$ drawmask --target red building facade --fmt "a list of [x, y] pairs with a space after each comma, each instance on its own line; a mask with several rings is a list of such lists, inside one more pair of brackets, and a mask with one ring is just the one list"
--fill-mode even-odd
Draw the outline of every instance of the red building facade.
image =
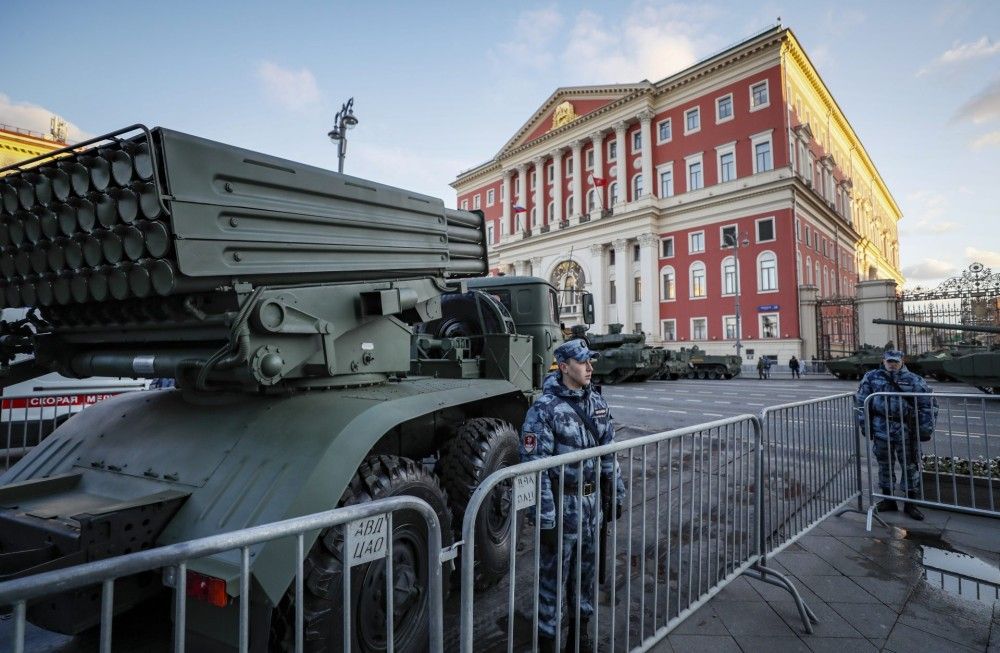
[[[882, 278], [900, 281], [896, 224], [902, 215], [858, 139], [789, 29], [775, 28], [657, 83], [558, 89], [491, 161], [460, 174], [454, 183], [460, 208], [483, 210], [487, 218], [493, 271], [549, 278], [558, 288], [594, 293], [599, 331], [618, 321], [629, 331], [645, 331], [654, 340], [692, 343], [714, 352], [730, 352], [737, 341], [758, 355], [815, 354], [815, 317], [802, 307], [819, 298], [852, 295], [859, 280]], [[564, 315], [568, 324], [579, 319], [572, 292], [566, 295]]]

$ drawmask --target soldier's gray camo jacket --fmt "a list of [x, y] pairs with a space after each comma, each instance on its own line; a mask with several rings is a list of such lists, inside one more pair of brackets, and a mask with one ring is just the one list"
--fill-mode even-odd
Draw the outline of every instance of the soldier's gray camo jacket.
[[[543, 394], [529, 409], [522, 428], [520, 448], [521, 460], [525, 462], [612, 443], [614, 438], [614, 426], [608, 405], [600, 394], [593, 391], [591, 386], [581, 390], [571, 390], [562, 383], [562, 375], [559, 371], [548, 374], [543, 384]], [[556, 527], [556, 516], [553, 486], [559, 482], [559, 468], [541, 475], [540, 510], [540, 527], [544, 529]], [[601, 477], [610, 477], [613, 473], [616, 481], [618, 505], [624, 505], [625, 487], [613, 454], [601, 457]], [[596, 442], [573, 409], [563, 401], [580, 404], [598, 427], [600, 439]], [[575, 530], [575, 519], [568, 519], [570, 515], [575, 516], [577, 510], [575, 493], [567, 492], [564, 514], [564, 529]], [[576, 487], [578, 483], [579, 464], [565, 465], [565, 481], [567, 487]], [[599, 483], [593, 458], [583, 462], [584, 482]]]
[[[902, 441], [904, 436], [913, 440], [920, 434], [929, 435], [933, 433], [938, 407], [934, 397], [921, 398], [890, 396], [876, 396], [869, 404], [872, 437], [887, 440]], [[894, 374], [883, 368], [870, 371], [863, 377], [855, 396], [856, 414], [859, 425], [865, 429], [864, 402], [869, 395], [879, 392], [900, 392], [931, 393], [930, 389], [922, 377], [908, 370], [904, 367]]]

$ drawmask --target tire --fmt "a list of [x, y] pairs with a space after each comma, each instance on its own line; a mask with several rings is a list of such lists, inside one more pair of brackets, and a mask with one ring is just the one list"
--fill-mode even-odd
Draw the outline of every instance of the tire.
[[[453, 514], [455, 538], [459, 540], [468, 501], [481, 482], [497, 470], [520, 463], [519, 435], [510, 423], [494, 418], [473, 418], [465, 422], [446, 446], [439, 464], [439, 476], [448, 495]], [[519, 532], [518, 523], [512, 532], [510, 526], [512, 511], [512, 482], [508, 481], [497, 486], [481, 505], [475, 527], [475, 588], [480, 589], [494, 585], [507, 575], [511, 545], [516, 543], [510, 534]]]
[[708, 372], [702, 369], [697, 372], [697, 376], [699, 380], [704, 380], [708, 378]]
[[697, 377], [697, 373], [693, 370], [691, 370], [687, 372], [686, 377], [688, 379], [694, 379]]
[[[394, 648], [398, 652], [416, 653], [428, 649], [427, 615], [429, 595], [427, 591], [427, 530], [423, 517], [416, 512], [401, 510], [393, 514], [393, 566], [395, 590], [394, 615]], [[303, 646], [304, 651], [343, 651], [342, 572], [343, 525], [323, 530], [304, 561]], [[374, 455], [363, 461], [338, 505], [353, 505], [391, 496], [412, 495], [425, 500], [437, 513], [441, 527], [442, 547], [452, 544], [451, 516], [445, 493], [435, 476], [410, 459], [386, 455]], [[352, 567], [350, 579], [352, 627], [351, 651], [369, 653], [385, 650], [385, 563], [380, 560]], [[294, 651], [294, 581], [276, 609], [271, 634], [270, 650]], [[447, 592], [448, 584], [444, 582], [443, 591]]]
[[718, 369], [714, 368], [713, 368], [708, 371], [708, 378], [711, 380], [718, 380], [720, 375]]

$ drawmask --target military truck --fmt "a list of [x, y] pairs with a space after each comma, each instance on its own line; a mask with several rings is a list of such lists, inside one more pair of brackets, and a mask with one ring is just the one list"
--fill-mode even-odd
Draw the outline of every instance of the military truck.
[[[0, 325], [0, 352], [6, 384], [54, 371], [69, 377], [174, 378], [176, 389], [130, 393], [104, 401], [71, 418], [0, 478], [0, 580], [399, 494], [418, 495], [437, 511], [446, 547], [460, 527], [467, 501], [481, 479], [518, 459], [518, 430], [560, 338], [557, 293], [547, 282], [529, 277], [479, 278], [488, 271], [483, 214], [447, 209], [438, 199], [165, 129], [133, 125], [0, 171], [0, 294], [5, 306], [30, 309], [24, 319]], [[294, 607], [294, 542], [282, 539], [251, 548], [251, 595], [239, 596], [239, 551], [190, 561], [188, 585], [224, 582], [227, 597], [218, 604], [189, 600], [185, 623], [192, 648], [235, 647], [239, 602], [249, 601], [252, 650], [290, 649]], [[340, 650], [343, 641], [341, 528], [308, 536], [304, 603], [306, 650]], [[395, 649], [412, 652], [426, 647], [426, 527], [420, 517], [401, 511], [394, 520]], [[362, 651], [385, 650], [384, 565], [381, 561], [351, 568], [352, 649]], [[510, 548], [508, 487], [500, 489], [476, 523], [477, 584], [485, 587], [505, 575]], [[75, 635], [98, 624], [100, 591], [88, 589], [59, 595], [28, 606], [29, 621], [48, 630]], [[117, 614], [164, 590], [162, 577], [145, 574], [117, 582], [114, 609]], [[584, 313], [593, 315], [592, 297], [585, 296]]]

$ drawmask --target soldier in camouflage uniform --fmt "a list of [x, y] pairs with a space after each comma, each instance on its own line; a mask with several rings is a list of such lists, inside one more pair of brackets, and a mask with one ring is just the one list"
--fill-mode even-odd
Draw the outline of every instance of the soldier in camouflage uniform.
[[[898, 461], [902, 472], [900, 486], [910, 498], [920, 498], [920, 440], [929, 440], [933, 433], [937, 409], [936, 401], [932, 398], [877, 396], [869, 403], [869, 413], [873, 452], [879, 465], [879, 485], [882, 494], [892, 495], [895, 483], [895, 466]], [[864, 402], [869, 395], [879, 392], [900, 392], [931, 393], [923, 378], [905, 368], [902, 362], [903, 353], [889, 348], [883, 354], [883, 367], [866, 373], [862, 379], [855, 397], [857, 416], [861, 428], [865, 429]], [[881, 513], [898, 510], [897, 502], [891, 499], [882, 499], [875, 508]], [[904, 512], [915, 520], [924, 520], [923, 513], [913, 504], [905, 501]]]
[[[625, 497], [625, 488], [614, 455], [601, 457], [599, 471], [593, 458], [583, 462], [583, 479], [579, 478], [580, 467], [576, 463], [565, 466], [563, 487], [559, 488], [560, 470], [556, 468], [542, 474], [540, 498], [539, 641], [540, 651], [554, 650], [557, 625], [562, 621], [557, 612], [557, 566], [562, 562], [563, 595], [569, 608], [570, 628], [566, 650], [574, 650], [578, 631], [582, 650], [590, 650], [588, 622], [594, 611], [595, 552], [603, 513], [612, 519], [620, 516]], [[593, 368], [590, 361], [599, 355], [589, 350], [583, 340], [575, 339], [565, 343], [554, 351], [559, 370], [546, 376], [542, 395], [529, 409], [523, 425], [520, 450], [522, 462], [612, 443], [614, 438], [614, 427], [607, 403], [590, 385]], [[558, 507], [561, 501], [563, 540], [558, 542]], [[577, 565], [580, 573], [581, 596], [575, 597]], [[574, 623], [578, 598], [581, 618], [580, 624]], [[581, 556], [576, 558], [578, 538], [581, 543]], [[616, 505], [612, 506], [612, 497], [616, 497]]]

